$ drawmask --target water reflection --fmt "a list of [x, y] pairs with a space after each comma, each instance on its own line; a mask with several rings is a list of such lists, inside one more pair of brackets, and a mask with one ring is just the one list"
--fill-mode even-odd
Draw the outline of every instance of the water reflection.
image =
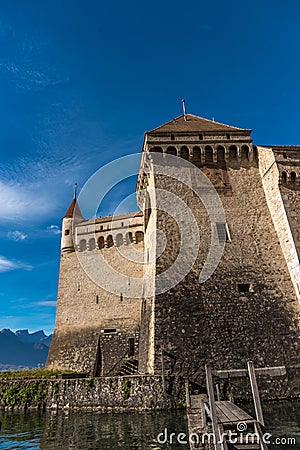
[[156, 438], [158, 433], [162, 432], [165, 428], [177, 434], [181, 432], [187, 433], [186, 423], [183, 413], [178, 413], [136, 414], [103, 414], [81, 413], [48, 412], [43, 414], [38, 412], [16, 413], [6, 412], [1, 414], [2, 426], [2, 431], [0, 435], [0, 449], [31, 449], [54, 450], [66, 449], [99, 450], [131, 449], [142, 450], [150, 449], [155, 450], [171, 448], [175, 450], [180, 449], [184, 450], [190, 448], [185, 445], [174, 444], [170, 446], [166, 445], [158, 445]]
[[[127, 450], [158, 450], [162, 449], [185, 450], [190, 448], [186, 445], [178, 444], [157, 444], [156, 436], [167, 428], [169, 436], [173, 431], [177, 435], [181, 433], [187, 433], [187, 426], [183, 412], [171, 413], [165, 412], [144, 414], [140, 413], [130, 414], [98, 414], [78, 412], [49, 412], [43, 413], [31, 411], [26, 413], [16, 412], [0, 412], [0, 416], [2, 423], [2, 430], [0, 434], [0, 449], [10, 450], [14, 449], [57, 450], [114, 450], [118, 449]], [[272, 440], [277, 437], [292, 437], [297, 439], [296, 445], [289, 444], [281, 445], [270, 445], [268, 450], [295, 450], [300, 448], [300, 417], [299, 402], [278, 402], [263, 404], [263, 408], [266, 425], [266, 431], [272, 434]]]

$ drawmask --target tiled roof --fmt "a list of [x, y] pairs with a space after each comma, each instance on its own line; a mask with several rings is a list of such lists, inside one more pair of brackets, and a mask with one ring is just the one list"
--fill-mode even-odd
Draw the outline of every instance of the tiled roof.
[[300, 145], [267, 145], [259, 145], [259, 147], [262, 147], [271, 148], [275, 150], [294, 150], [300, 150]]
[[72, 218], [74, 214], [74, 210], [75, 212], [76, 217], [84, 219], [83, 218], [81, 211], [77, 202], [77, 201], [76, 197], [74, 197], [64, 217], [65, 218]]
[[218, 131], [223, 132], [252, 131], [227, 125], [217, 122], [203, 118], [190, 114], [185, 114], [187, 115], [182, 115], [146, 133], [149, 135], [157, 133], [172, 132], [199, 132]]

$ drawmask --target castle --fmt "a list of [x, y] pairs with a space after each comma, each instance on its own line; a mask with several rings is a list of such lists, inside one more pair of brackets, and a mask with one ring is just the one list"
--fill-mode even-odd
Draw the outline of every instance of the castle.
[[63, 220], [56, 325], [47, 363], [48, 368], [75, 370], [94, 376], [110, 376], [127, 373], [161, 374], [163, 365], [165, 373], [202, 381], [205, 364], [209, 363], [216, 368], [244, 368], [247, 360], [252, 360], [256, 366], [299, 365], [300, 235], [299, 225], [300, 189], [300, 146], [260, 146], [252, 144], [251, 131], [222, 124], [189, 114], [184, 114], [145, 134], [136, 189], [137, 197], [141, 212], [87, 220], [82, 215], [75, 196]]

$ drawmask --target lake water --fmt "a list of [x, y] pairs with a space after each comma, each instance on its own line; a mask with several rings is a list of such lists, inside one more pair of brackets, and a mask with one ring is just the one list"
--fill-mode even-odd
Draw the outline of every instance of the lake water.
[[[183, 412], [171, 413], [164, 412], [143, 414], [108, 414], [49, 412], [42, 413], [30, 411], [25, 413], [17, 412], [0, 412], [2, 427], [0, 434], [0, 449], [18, 449], [67, 450], [71, 449], [78, 450], [115, 450], [119, 449], [154, 450], [164, 449], [183, 450], [188, 449], [188, 445], [178, 444], [158, 444], [157, 435], [167, 429], [169, 433], [187, 433], [187, 424]], [[268, 431], [274, 436], [293, 437], [297, 439], [297, 445], [282, 445], [270, 446], [270, 449], [282, 450], [300, 450], [300, 419], [299, 402], [293, 402], [280, 402], [264, 405], [264, 413]]]

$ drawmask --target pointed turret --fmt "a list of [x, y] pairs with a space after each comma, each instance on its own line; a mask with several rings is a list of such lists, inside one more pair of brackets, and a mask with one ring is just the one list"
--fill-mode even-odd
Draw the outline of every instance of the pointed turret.
[[71, 203], [62, 221], [62, 229], [61, 248], [62, 252], [71, 252], [75, 251], [73, 240], [73, 232], [74, 222], [77, 223], [83, 221], [85, 217], [83, 217], [77, 201], [77, 184], [75, 184], [74, 189], [74, 195]]

